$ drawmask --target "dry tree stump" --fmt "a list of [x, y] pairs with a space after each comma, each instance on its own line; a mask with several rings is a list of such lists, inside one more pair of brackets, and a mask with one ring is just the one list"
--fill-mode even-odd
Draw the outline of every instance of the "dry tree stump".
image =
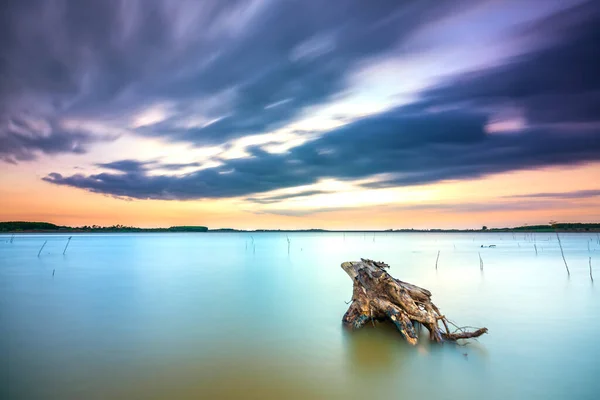
[[[487, 328], [481, 328], [474, 330], [457, 327], [446, 318], [431, 300], [431, 292], [412, 284], [394, 278], [384, 269], [390, 267], [386, 264], [362, 258], [360, 262], [344, 262], [341, 266], [353, 281], [353, 294], [351, 304], [343, 318], [344, 325], [352, 329], [357, 329], [370, 321], [381, 321], [390, 320], [410, 344], [417, 345], [418, 337], [415, 327], [420, 324], [428, 329], [431, 340], [436, 342], [453, 341], [478, 337], [487, 332]], [[457, 328], [450, 332], [449, 323]], [[442, 321], [442, 328], [438, 325]]]

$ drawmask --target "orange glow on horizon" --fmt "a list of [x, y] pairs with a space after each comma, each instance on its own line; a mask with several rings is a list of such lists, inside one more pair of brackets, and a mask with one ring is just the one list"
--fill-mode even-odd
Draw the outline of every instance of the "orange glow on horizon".
[[[565, 192], [598, 189], [593, 183], [600, 182], [600, 163], [566, 168], [550, 168], [534, 171], [523, 171], [494, 175], [478, 179], [445, 182], [397, 190], [397, 202], [392, 199], [384, 205], [350, 204], [345, 208], [328, 210], [332, 205], [323, 206], [326, 210], [287, 208], [285, 203], [277, 204], [275, 208], [252, 203], [240, 198], [177, 201], [155, 200], [124, 200], [73, 188], [56, 186], [40, 180], [44, 173], [30, 174], [12, 165], [0, 177], [0, 220], [42, 221], [71, 226], [120, 224], [144, 227], [163, 227], [175, 225], [204, 225], [210, 228], [269, 229], [305, 229], [309, 228], [340, 229], [443, 228], [478, 228], [484, 225], [495, 227], [515, 226], [525, 224], [546, 223], [550, 220], [581, 222], [600, 222], [600, 197], [584, 199], [561, 199], [550, 201], [546, 199], [509, 199], [504, 196], [551, 192]], [[433, 191], [435, 197], [429, 200], [411, 200], [406, 194], [419, 189]], [[469, 204], [488, 205], [488, 209], [468, 210]], [[534, 204], [527, 209], [511, 208], [511, 204]], [[494, 204], [499, 204], [499, 208], [494, 210]], [[373, 196], [381, 195], [373, 190]], [[423, 205], [432, 205], [425, 209]]]

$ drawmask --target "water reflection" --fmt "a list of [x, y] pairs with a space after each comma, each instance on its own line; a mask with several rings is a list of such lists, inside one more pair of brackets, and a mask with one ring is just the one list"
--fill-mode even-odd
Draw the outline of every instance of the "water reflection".
[[344, 346], [346, 360], [345, 364], [348, 368], [349, 372], [361, 374], [385, 374], [404, 363], [409, 345], [400, 340], [400, 335], [391, 324], [383, 323], [377, 323], [375, 327], [366, 324], [361, 330], [352, 331], [342, 327]]

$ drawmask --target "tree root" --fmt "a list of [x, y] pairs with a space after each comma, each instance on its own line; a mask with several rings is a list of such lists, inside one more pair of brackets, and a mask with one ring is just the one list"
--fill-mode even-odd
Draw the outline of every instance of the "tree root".
[[[418, 337], [415, 326], [419, 324], [426, 327], [429, 332], [430, 340], [437, 342], [452, 341], [479, 337], [488, 331], [486, 327], [474, 330], [458, 327], [445, 317], [431, 300], [431, 293], [427, 290], [403, 281], [394, 278], [384, 269], [390, 267], [386, 264], [362, 258], [360, 262], [345, 262], [340, 265], [353, 280], [353, 293], [351, 303], [343, 318], [343, 324], [352, 329], [359, 329], [369, 321], [383, 321], [388, 320], [393, 323], [406, 341], [413, 345], [417, 345]], [[455, 326], [456, 330], [451, 332], [448, 324]], [[439, 327], [439, 321], [442, 321], [443, 329]]]

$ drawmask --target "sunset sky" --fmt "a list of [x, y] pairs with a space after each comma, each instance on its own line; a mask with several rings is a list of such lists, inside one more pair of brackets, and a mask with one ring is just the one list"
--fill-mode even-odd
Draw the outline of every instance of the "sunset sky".
[[5, 2], [0, 18], [0, 220], [44, 221], [68, 225], [133, 225], [138, 226], [205, 225], [211, 228], [309, 228], [354, 229], [499, 227], [549, 222], [600, 222], [600, 2], [567, 0], [326, 0], [201, 0], [17, 0]]

